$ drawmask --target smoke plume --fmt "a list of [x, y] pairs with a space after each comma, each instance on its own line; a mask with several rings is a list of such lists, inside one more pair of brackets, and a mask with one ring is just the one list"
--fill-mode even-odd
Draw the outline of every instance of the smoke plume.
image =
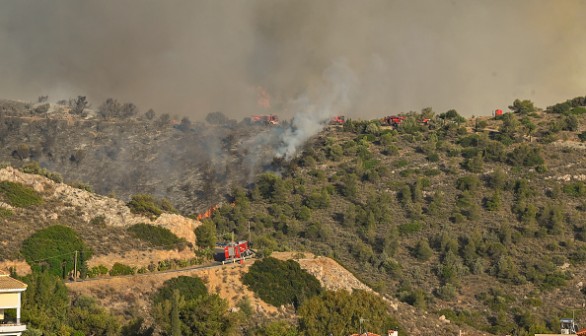
[[[584, 0], [527, 0], [507, 1], [453, 0], [449, 1], [425, 0], [406, 1], [394, 0], [315, 0], [153, 1], [111, 0], [100, 1], [70, 0], [21, 0], [0, 2], [0, 94], [5, 98], [32, 100], [47, 93], [52, 101], [85, 94], [96, 107], [109, 96], [147, 108], [153, 107], [156, 112], [190, 116], [201, 120], [208, 112], [219, 111], [237, 119], [256, 113], [273, 113], [287, 119], [299, 112], [294, 99], [311, 101], [312, 109], [329, 102], [297, 97], [319, 94], [324, 70], [339, 59], [344, 59], [356, 78], [349, 116], [355, 118], [372, 118], [432, 106], [438, 113], [454, 107], [463, 115], [488, 115], [496, 108], [506, 107], [516, 98], [532, 99], [541, 108], [586, 92], [586, 45], [581, 42], [586, 34], [586, 23], [582, 18], [586, 5]], [[257, 105], [259, 85], [271, 96], [271, 105]]]

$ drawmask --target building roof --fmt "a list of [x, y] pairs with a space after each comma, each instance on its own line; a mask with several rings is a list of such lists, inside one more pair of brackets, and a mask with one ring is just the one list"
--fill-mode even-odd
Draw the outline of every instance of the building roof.
[[23, 290], [27, 288], [27, 284], [24, 283], [18, 280], [11, 278], [7, 272], [3, 271], [0, 270], [0, 291], [19, 290]]

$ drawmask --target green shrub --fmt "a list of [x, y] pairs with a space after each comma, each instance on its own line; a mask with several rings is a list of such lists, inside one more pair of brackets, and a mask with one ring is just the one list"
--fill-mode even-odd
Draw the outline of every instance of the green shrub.
[[41, 175], [42, 176], [46, 177], [57, 183], [59, 183], [63, 182], [63, 178], [62, 177], [59, 173], [51, 172], [44, 168], [41, 168], [38, 162], [33, 161], [24, 165], [21, 169], [24, 173]]
[[170, 300], [174, 291], [177, 290], [180, 292], [184, 299], [188, 301], [208, 294], [205, 283], [198, 277], [182, 276], [169, 279], [163, 283], [162, 287], [160, 287], [154, 295], [153, 300], [155, 304], [161, 303], [165, 300]]
[[544, 159], [542, 158], [540, 149], [537, 147], [524, 144], [515, 148], [508, 156], [508, 163], [515, 166], [535, 166], [540, 165], [544, 163]]
[[[364, 321], [361, 317], [368, 316], [366, 324], [369, 331], [375, 331], [380, 334], [391, 326], [400, 330], [401, 336], [405, 333], [391, 316], [386, 304], [381, 297], [373, 293], [360, 290], [354, 290], [350, 293], [343, 290], [334, 292], [332, 291], [325, 291], [322, 295], [313, 297], [305, 302], [299, 310], [299, 328], [303, 335], [349, 335], [354, 333], [362, 327], [364, 327]], [[270, 335], [289, 336], [293, 336], [297, 334], [274, 333]]]
[[0, 198], [9, 204], [15, 207], [26, 207], [36, 205], [42, 203], [43, 199], [37, 192], [30, 188], [21, 184], [7, 181], [2, 181], [0, 184]]
[[169, 249], [177, 247], [181, 243], [186, 241], [179, 238], [168, 229], [158, 226], [148, 224], [140, 223], [131, 226], [127, 229], [133, 236], [143, 241], [148, 243], [154, 247], [168, 247]]
[[478, 177], [475, 175], [467, 175], [458, 179], [456, 185], [457, 189], [461, 190], [462, 191], [475, 191], [478, 187], [480, 185], [480, 181]]
[[292, 260], [282, 261], [269, 257], [262, 260], [255, 262], [250, 268], [249, 272], [243, 276], [243, 282], [262, 299], [266, 302], [274, 306], [278, 307], [282, 305], [292, 304], [297, 308], [305, 300], [313, 296], [318, 295], [321, 291], [321, 285], [317, 279], [306, 271], [302, 269], [298, 263]]
[[436, 289], [436, 295], [441, 299], [446, 301], [450, 301], [456, 298], [457, 294], [457, 290], [456, 287], [449, 283], [448, 283]]
[[428, 260], [433, 254], [433, 251], [429, 245], [428, 241], [425, 239], [419, 241], [415, 247], [414, 252], [414, 256], [418, 259], [424, 261]]
[[215, 224], [209, 220], [204, 220], [202, 225], [195, 229], [196, 238], [196, 242], [197, 246], [203, 249], [208, 248], [213, 249], [217, 241], [217, 237], [216, 228]]
[[393, 167], [398, 168], [402, 168], [408, 165], [409, 163], [409, 161], [405, 159], [402, 159], [395, 161], [392, 163]]
[[131, 275], [135, 274], [135, 268], [121, 263], [115, 263], [112, 267], [109, 272], [109, 275], [113, 276], [126, 275]]
[[516, 99], [513, 103], [509, 108], [510, 109], [515, 113], [521, 114], [524, 115], [535, 111], [536, 109], [534, 106], [533, 102], [529, 100], [522, 100]]
[[402, 235], [407, 235], [412, 234], [418, 232], [422, 229], [422, 224], [418, 221], [412, 221], [412, 222], [404, 224], [398, 225], [399, 233]]
[[144, 215], [150, 218], [156, 218], [160, 216], [162, 212], [154, 197], [150, 195], [146, 194], [138, 194], [132, 196], [130, 201], [127, 205], [130, 209], [132, 213]]
[[74, 268], [74, 257], [75, 251], [79, 251], [78, 256], [78, 270], [82, 271], [86, 266], [85, 261], [90, 258], [91, 253], [75, 231], [70, 228], [60, 225], [56, 225], [43, 229], [39, 230], [23, 241], [21, 251], [26, 260], [34, 271], [38, 271], [45, 269], [51, 273], [58, 276], [63, 277], [67, 276]]
[[257, 178], [256, 185], [258, 188], [262, 197], [268, 200], [270, 200], [278, 204], [284, 204], [286, 199], [286, 194], [287, 190], [283, 180], [280, 176], [274, 173], [268, 172], [270, 173], [263, 173]]
[[92, 278], [105, 275], [108, 274], [108, 268], [103, 265], [99, 265], [91, 268], [88, 272], [88, 276], [91, 278]]
[[563, 192], [571, 196], [576, 197], [581, 197], [586, 196], [586, 185], [584, 182], [578, 181], [580, 182], [576, 182], [564, 185], [562, 191], [563, 189]]

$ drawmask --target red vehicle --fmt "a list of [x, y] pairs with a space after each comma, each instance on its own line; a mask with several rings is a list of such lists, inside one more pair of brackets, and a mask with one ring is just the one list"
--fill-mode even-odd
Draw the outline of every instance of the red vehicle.
[[250, 123], [252, 124], [273, 125], [278, 125], [279, 121], [278, 116], [274, 115], [254, 115], [250, 117]]
[[391, 126], [396, 127], [402, 123], [407, 118], [404, 116], [388, 116], [381, 119], [381, 123], [384, 124]]
[[237, 242], [233, 242], [221, 244], [217, 244], [216, 246], [214, 259], [223, 263], [230, 262], [242, 261], [251, 256], [255, 253], [250, 249], [248, 241], [239, 241]]
[[419, 122], [419, 123], [423, 125], [428, 125], [428, 124], [430, 120], [430, 118], [423, 118], [417, 121]]
[[345, 122], [345, 116], [332, 116], [329, 121], [329, 125], [343, 125]]

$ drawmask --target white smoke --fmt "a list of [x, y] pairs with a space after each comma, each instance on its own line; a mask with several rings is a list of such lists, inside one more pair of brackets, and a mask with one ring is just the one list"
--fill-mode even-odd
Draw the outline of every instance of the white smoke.
[[288, 161], [295, 157], [300, 147], [309, 139], [321, 131], [328, 123], [331, 117], [338, 115], [347, 115], [351, 110], [352, 95], [356, 92], [358, 81], [353, 72], [343, 59], [336, 61], [323, 72], [322, 81], [318, 87], [314, 90], [309, 89], [307, 93], [292, 102], [289, 107], [293, 111], [294, 115], [290, 126], [283, 131], [279, 136], [279, 145], [276, 151], [275, 157], [284, 159]]

